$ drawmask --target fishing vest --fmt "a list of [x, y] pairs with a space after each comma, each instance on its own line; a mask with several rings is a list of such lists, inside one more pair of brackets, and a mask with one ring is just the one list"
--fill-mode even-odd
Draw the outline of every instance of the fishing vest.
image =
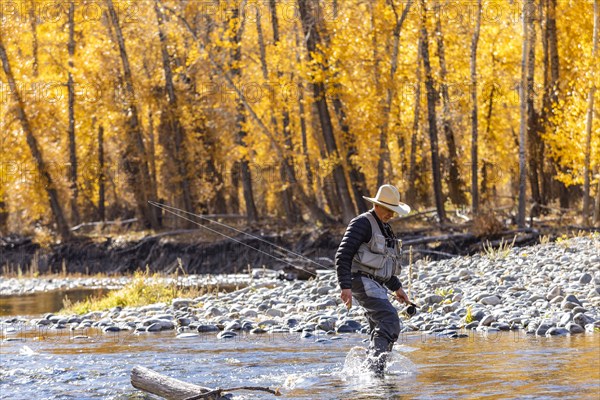
[[386, 244], [386, 238], [371, 211], [363, 214], [369, 221], [371, 225], [372, 236], [369, 242], [361, 244], [353, 259], [352, 265], [351, 269], [353, 273], [360, 272], [372, 275], [375, 278], [384, 282], [388, 280], [394, 275], [399, 275], [401, 270], [401, 241], [396, 241], [396, 247], [388, 247]]

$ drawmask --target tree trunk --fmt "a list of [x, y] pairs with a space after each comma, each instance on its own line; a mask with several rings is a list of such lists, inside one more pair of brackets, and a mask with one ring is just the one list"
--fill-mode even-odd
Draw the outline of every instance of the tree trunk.
[[32, 64], [33, 72], [33, 77], [37, 78], [39, 74], [38, 51], [37, 21], [37, 17], [36, 8], [37, 0], [31, 0], [29, 12], [30, 23], [32, 32], [32, 44], [33, 66]]
[[148, 202], [151, 198], [150, 194], [154, 192], [151, 182], [146, 151], [137, 108], [135, 101], [135, 97], [132, 74], [123, 36], [117, 15], [112, 0], [106, 0], [109, 15], [116, 34], [124, 74], [125, 90], [128, 102], [124, 111], [127, 119], [127, 130], [125, 134], [125, 145], [121, 155], [125, 172], [127, 176], [129, 185], [132, 189], [142, 223], [147, 227], [156, 229], [160, 227], [156, 210]]
[[[314, 179], [310, 163], [310, 159], [308, 147], [307, 129], [304, 93], [304, 87], [300, 81], [299, 84], [299, 95], [298, 102], [300, 126], [301, 131], [302, 149], [304, 161], [304, 165], [306, 178], [309, 189], [309, 194], [313, 194], [313, 185]], [[300, 47], [300, 42], [297, 28], [294, 27], [296, 50], [296, 59], [297, 65], [301, 65], [300, 54], [298, 50]], [[321, 152], [323, 147], [319, 146]]]
[[526, 158], [527, 116], [527, 103], [528, 89], [527, 85], [529, 44], [528, 14], [531, 9], [532, 0], [526, 0], [523, 5], [522, 18], [522, 30], [523, 34], [522, 45], [521, 75], [520, 90], [520, 123], [519, 146], [519, 189], [518, 212], [517, 222], [519, 228], [525, 228], [526, 208], [526, 179], [527, 175]]
[[[168, 99], [168, 106], [163, 112], [167, 113], [168, 126], [170, 129], [170, 139], [173, 145], [172, 161], [176, 164], [176, 170], [178, 175], [176, 179], [179, 183], [183, 209], [190, 212], [195, 212], [193, 205], [190, 175], [188, 168], [189, 157], [186, 148], [185, 132], [177, 114], [178, 103], [175, 91], [170, 57], [167, 48], [167, 38], [163, 31], [164, 21], [164, 16], [159, 6], [158, 1], [155, 1], [154, 8], [158, 24], [158, 31], [161, 48], [162, 61], [165, 78], [165, 87]], [[192, 227], [193, 223], [189, 221], [184, 221], [184, 227]]]
[[[287, 222], [292, 224], [300, 222], [302, 215], [294, 200], [293, 188], [297, 181], [293, 165], [293, 159], [290, 154], [293, 152], [293, 144], [291, 138], [289, 124], [290, 118], [285, 104], [282, 104], [282, 130], [284, 141], [284, 157], [281, 161], [283, 164], [279, 171], [284, 189], [281, 193], [281, 197]], [[256, 13], [256, 23], [262, 74], [265, 82], [269, 82], [269, 74], [266, 56], [266, 47], [262, 30], [261, 13], [257, 8]], [[270, 0], [269, 5], [273, 35], [273, 43], [275, 46], [279, 44], [279, 32], [278, 19], [275, 0]], [[270, 109], [271, 119], [271, 125], [276, 133], [279, 125], [274, 111], [276, 104], [272, 104]], [[283, 75], [280, 70], [276, 70], [277, 76], [280, 79]], [[289, 177], [285, 169], [290, 171]]]
[[533, 9], [529, 9], [527, 20], [528, 38], [529, 46], [528, 50], [527, 73], [526, 83], [527, 91], [527, 141], [529, 153], [528, 158], [529, 174], [532, 199], [535, 205], [533, 211], [533, 215], [537, 215], [540, 209], [538, 205], [542, 204], [540, 185], [540, 169], [543, 164], [540, 152], [541, 143], [540, 130], [538, 122], [538, 115], [535, 109], [535, 79], [535, 55], [536, 33], [534, 21], [536, 17], [536, 13]]
[[[346, 144], [346, 159], [348, 162], [350, 182], [350, 185], [356, 204], [359, 213], [363, 213], [368, 210], [367, 203], [362, 196], [367, 195], [366, 179], [364, 174], [355, 164], [354, 158], [358, 153], [354, 137], [350, 131], [350, 128], [347, 122], [347, 117], [342, 102], [335, 94], [332, 99], [334, 110], [339, 122], [342, 131], [344, 135], [349, 140]], [[336, 87], [336, 93], [338, 90]]]
[[[148, 112], [148, 129], [149, 149], [148, 153], [149, 157], [149, 162], [150, 176], [153, 188], [158, 192], [158, 183], [156, 163], [156, 143], [154, 123], [153, 119], [154, 117], [151, 107]], [[152, 194], [157, 198], [157, 193]]]
[[[591, 202], [590, 197], [591, 157], [592, 149], [591, 144], [592, 140], [592, 130], [594, 110], [594, 99], [596, 88], [594, 79], [592, 79], [588, 95], [588, 106], [586, 119], [585, 144], [584, 179], [583, 214], [584, 223], [589, 223], [590, 207]], [[594, 0], [594, 18], [593, 39], [592, 62], [592, 77], [594, 78], [597, 71], [597, 66], [595, 62], [598, 51], [598, 34], [600, 21], [599, 10], [599, 0]]]
[[436, 100], [436, 92], [434, 86], [433, 74], [430, 62], [428, 38], [427, 25], [427, 13], [425, 1], [421, 0], [421, 4], [423, 12], [421, 23], [421, 36], [422, 44], [421, 48], [425, 72], [425, 82], [427, 94], [428, 121], [431, 152], [431, 158], [433, 178], [433, 189], [435, 202], [439, 221], [443, 224], [446, 219], [442, 189], [440, 165], [439, 159], [438, 138], [435, 104]]
[[482, 1], [478, 0], [477, 13], [477, 20], [475, 30], [473, 34], [471, 52], [471, 90], [472, 110], [471, 123], [472, 127], [471, 150], [471, 168], [472, 180], [471, 184], [472, 202], [472, 214], [476, 216], [479, 212], [479, 199], [478, 176], [478, 115], [477, 92], [478, 83], [477, 74], [477, 50], [479, 38], [481, 22]]
[[421, 69], [422, 39], [420, 38], [418, 42], [417, 67], [416, 70], [416, 78], [415, 105], [413, 124], [412, 129], [410, 153], [410, 159], [408, 181], [407, 201], [409, 205], [415, 204], [417, 196], [416, 184], [417, 174], [417, 141], [419, 134], [421, 102], [421, 86], [422, 74]]
[[[363, 195], [368, 195], [365, 175], [356, 164], [354, 160], [358, 152], [356, 145], [356, 140], [350, 129], [344, 105], [339, 96], [342, 90], [340, 84], [336, 82], [335, 75], [338, 73], [334, 73], [333, 85], [333, 89], [328, 96], [331, 100], [338, 123], [342, 132], [341, 151], [343, 152], [345, 146], [345, 157], [341, 160], [342, 166], [347, 165], [350, 181], [350, 188], [355, 201], [352, 205], [356, 207], [360, 213], [366, 212], [368, 203], [363, 199]], [[323, 33], [323, 42], [325, 46], [330, 47], [331, 42], [329, 34], [323, 25], [318, 26], [318, 22], [322, 21], [319, 16], [325, 15], [319, 7], [319, 1], [314, 1], [315, 6], [312, 15], [316, 12], [317, 18], [315, 18], [314, 29], [317, 34]], [[328, 66], [321, 64], [322, 70], [328, 70]], [[385, 159], [387, 150], [382, 155]], [[326, 93], [327, 88], [324, 85]]]
[[69, 240], [72, 236], [57, 191], [44, 159], [37, 141], [34, 135], [28, 118], [25, 112], [24, 105], [21, 96], [17, 90], [17, 85], [13, 75], [6, 51], [0, 34], [0, 57], [5, 75], [8, 81], [12, 96], [15, 104], [15, 112], [25, 134], [27, 143], [37, 167], [39, 173], [42, 180], [42, 184], [45, 188], [49, 199], [50, 205], [57, 227], [58, 232], [63, 240]]
[[[380, 149], [381, 153], [389, 157], [389, 153], [387, 145], [387, 137], [389, 133], [389, 124], [391, 117], [391, 110], [394, 94], [394, 90], [395, 76], [397, 71], [398, 65], [400, 35], [403, 24], [409, 12], [412, 5], [412, 0], [408, 0], [404, 7], [401, 17], [399, 16], [393, 1], [390, 4], [396, 20], [392, 34], [392, 48], [390, 64], [389, 82], [386, 88], [386, 93], [385, 102], [383, 106], [383, 120], [380, 129]], [[377, 177], [377, 186], [380, 187], [384, 182], [384, 157], [380, 157], [378, 162]], [[374, 38], [373, 45], [375, 49], [376, 41]], [[376, 73], [378, 76], [377, 68]]]
[[442, 126], [448, 149], [449, 167], [449, 173], [446, 180], [448, 186], [450, 199], [456, 205], [462, 205], [466, 203], [466, 199], [462, 189], [464, 183], [460, 176], [457, 147], [452, 125], [451, 106], [449, 95], [448, 87], [446, 83], [447, 79], [447, 69], [445, 55], [444, 37], [442, 31], [441, 21], [439, 7], [439, 3], [436, 3], [436, 34], [438, 51], [438, 55], [440, 63], [440, 76], [441, 82], [440, 86], [443, 104], [442, 121]]
[[600, 226], [600, 179], [598, 179], [597, 186], [595, 206], [594, 215], [594, 223], [596, 226]]
[[[558, 46], [556, 22], [556, 0], [545, 0], [546, 9], [545, 16], [545, 26], [543, 30], [542, 39], [544, 59], [543, 58], [544, 78], [544, 89], [541, 114], [539, 120], [539, 128], [541, 132], [556, 131], [556, 124], [553, 119], [560, 88], [559, 85], [559, 63]], [[545, 161], [545, 145], [543, 140], [540, 140], [540, 157], [543, 163], [540, 167], [540, 180], [541, 199], [543, 204], [547, 204], [553, 196], [552, 191], [552, 186], [559, 183], [554, 176], [553, 172], [556, 167], [551, 160]]]
[[68, 40], [68, 80], [67, 84], [68, 90], [68, 135], [69, 149], [70, 171], [70, 189], [71, 195], [70, 199], [71, 217], [72, 225], [77, 225], [80, 221], [77, 202], [78, 198], [78, 186], [77, 182], [78, 176], [78, 166], [76, 146], [74, 105], [75, 101], [74, 84], [72, 72], [74, 68], [74, 54], [75, 50], [74, 31], [74, 13], [75, 4], [70, 1], [68, 15], [68, 27], [69, 31]]
[[105, 185], [104, 162], [104, 129], [101, 124], [98, 129], [98, 164], [99, 174], [98, 179], [99, 191], [98, 210], [99, 216], [99, 221], [106, 221], [105, 208]]
[[[241, 43], [244, 26], [239, 14], [239, 4], [232, 9], [229, 24], [233, 24], [235, 30], [231, 40], [233, 47], [231, 51], [231, 60], [232, 62], [230, 67], [232, 80], [237, 83], [241, 78], [241, 73], [240, 64], [242, 59], [241, 48]], [[240, 177], [242, 184], [242, 188], [246, 211], [246, 215], [249, 222], [253, 222], [258, 220], [258, 212], [254, 201], [253, 188], [251, 173], [247, 156], [244, 156], [240, 163]], [[237, 105], [236, 118], [236, 142], [239, 146], [246, 147], [245, 138], [247, 134], [244, 129], [245, 121], [246, 123], [245, 107], [240, 98]]]
[[[4, 199], [5, 195], [6, 194], [2, 193], [0, 199], [0, 236], [4, 236], [8, 235], [8, 219], [9, 215], [7, 203]], [[0, 189], [0, 190], [4, 190], [5, 189]]]
[[[341, 205], [343, 221], [347, 222], [355, 216], [355, 212], [342, 164], [339, 159], [339, 155], [337, 145], [335, 139], [329, 111], [326, 100], [324, 82], [312, 82], [315, 103], [321, 124], [321, 128], [328, 154], [329, 157], [335, 160], [336, 164], [333, 170], [333, 175], [338, 194]], [[320, 42], [320, 37], [315, 22], [315, 15], [312, 8], [312, 0], [298, 0], [300, 16], [305, 36], [309, 62], [313, 62], [313, 57], [317, 50], [317, 47]]]
[[[496, 90], [496, 85], [492, 85], [489, 96], [489, 102], [485, 121], [486, 121], [485, 139], [484, 140], [490, 137], [491, 127], [491, 121], [494, 109], [494, 98]], [[485, 159], [483, 162], [483, 171], [485, 171], [485, 176], [482, 176], [481, 185], [481, 190], [480, 192], [484, 202], [489, 196], [487, 195], [489, 190], [488, 185], [488, 180], [487, 178], [488, 174], [486, 169], [489, 164]]]

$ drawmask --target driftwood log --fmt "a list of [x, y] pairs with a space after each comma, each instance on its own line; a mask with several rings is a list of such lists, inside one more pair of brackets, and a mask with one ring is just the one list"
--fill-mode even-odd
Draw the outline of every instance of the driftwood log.
[[220, 400], [231, 399], [231, 395], [225, 394], [223, 392], [242, 390], [250, 390], [267, 392], [279, 396], [279, 391], [263, 387], [245, 386], [226, 389], [222, 389], [218, 388], [214, 389], [204, 387], [182, 381], [166, 376], [144, 367], [140, 366], [135, 366], [132, 370], [130, 378], [133, 386], [138, 389], [164, 398], [168, 400], [197, 400], [201, 399], [212, 400]]
[[[158, 373], [142, 366], [135, 366], [131, 372], [131, 384], [138, 389], [164, 398], [170, 400], [183, 400], [201, 394], [207, 393], [212, 391], [212, 389], [181, 381]], [[218, 399], [222, 397], [214, 396], [210, 399]]]

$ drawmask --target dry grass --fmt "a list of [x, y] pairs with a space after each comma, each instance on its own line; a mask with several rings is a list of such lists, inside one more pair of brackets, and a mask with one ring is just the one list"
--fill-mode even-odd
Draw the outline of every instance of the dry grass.
[[473, 225], [472, 229], [474, 234], [479, 237], [488, 237], [496, 235], [502, 233], [506, 228], [504, 224], [498, 220], [494, 214], [490, 212], [482, 213], [476, 216], [473, 221]]
[[484, 242], [483, 245], [484, 254], [489, 258], [493, 260], [497, 260], [506, 258], [510, 253], [514, 246], [516, 239], [516, 234], [511, 243], [502, 239], [501, 239], [500, 243], [497, 248], [492, 247], [491, 243], [488, 241]]
[[[177, 274], [168, 284], [164, 276], [157, 274], [150, 274], [147, 269], [145, 272], [139, 272], [135, 273], [131, 281], [121, 289], [110, 292], [105, 296], [100, 298], [93, 296], [83, 301], [72, 303], [67, 299], [63, 303], [64, 308], [60, 312], [67, 314], [83, 314], [92, 311], [97, 311], [110, 309], [116, 307], [134, 307], [157, 303], [170, 303], [173, 299], [182, 297], [193, 298], [200, 296], [210, 290], [210, 288], [187, 287], [178, 284]], [[221, 289], [217, 286], [214, 291], [218, 292]]]

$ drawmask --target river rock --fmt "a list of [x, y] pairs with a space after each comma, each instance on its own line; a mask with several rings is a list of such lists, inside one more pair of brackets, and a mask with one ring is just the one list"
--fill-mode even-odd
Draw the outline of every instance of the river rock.
[[550, 301], [551, 300], [555, 297], [563, 295], [562, 294], [562, 290], [560, 286], [554, 286], [550, 288], [546, 295], [546, 299]]
[[317, 324], [317, 328], [318, 328], [324, 331], [331, 331], [335, 329], [335, 321], [334, 319], [324, 318], [320, 318]]
[[565, 329], [566, 328], [552, 327], [546, 331], [545, 336], [551, 336], [564, 335], [569, 333], [569, 330]]
[[589, 323], [594, 322], [588, 316], [583, 313], [579, 313], [573, 316], [573, 322], [581, 326], [584, 326]]
[[187, 332], [185, 333], [178, 333], [180, 334], [176, 335], [176, 338], [181, 339], [191, 339], [199, 337], [200, 336], [196, 333], [191, 332]]
[[234, 321], [231, 321], [225, 325], [224, 330], [227, 331], [232, 331], [241, 330], [241, 325], [239, 321]]
[[569, 312], [567, 312], [562, 315], [562, 316], [559, 323], [559, 326], [565, 326], [570, 322], [572, 321], [573, 316], [574, 315]]
[[329, 299], [325, 301], [317, 304], [316, 306], [317, 310], [322, 310], [326, 309], [330, 307], [335, 307], [337, 306], [337, 302], [336, 301], [332, 299]]
[[561, 304], [561, 309], [565, 311], [572, 310], [576, 307], [579, 306], [577, 305], [579, 304], [568, 301], [565, 298]]
[[592, 282], [593, 277], [589, 273], [585, 273], [581, 275], [578, 282], [581, 284], [587, 284], [591, 282]]
[[575, 295], [570, 294], [565, 297], [565, 301], [568, 302], [574, 303], [580, 306], [582, 306], [582, 304]]
[[491, 325], [491, 323], [495, 321], [495, 319], [493, 315], [490, 315], [488, 314], [480, 321], [478, 325], [481, 326], [487, 326]]
[[212, 324], [201, 324], [196, 328], [198, 332], [203, 333], [212, 332], [216, 332], [220, 330], [216, 325]]
[[539, 336], [544, 336], [547, 332], [550, 329], [554, 327], [552, 323], [546, 322], [542, 322], [537, 328], [535, 332], [536, 335]]
[[495, 306], [502, 303], [499, 297], [495, 295], [493, 295], [491, 296], [485, 297], [480, 300], [481, 303], [485, 305], [488, 305]]
[[336, 332], [339, 333], [347, 333], [360, 331], [361, 328], [362, 330], [362, 326], [359, 322], [352, 320], [346, 320], [336, 327]]
[[213, 317], [223, 316], [223, 313], [219, 308], [215, 307], [210, 307], [206, 312], [207, 315]]
[[256, 318], [258, 315], [257, 311], [254, 310], [250, 308], [245, 308], [240, 311], [240, 315], [247, 318]]
[[281, 310], [273, 308], [271, 308], [267, 310], [266, 313], [268, 316], [277, 317], [282, 317], [286, 314]]
[[182, 308], [189, 307], [194, 301], [193, 299], [183, 298], [174, 298], [172, 302], [172, 307], [177, 310]]
[[464, 329], [469, 330], [476, 329], [479, 325], [479, 321], [474, 321], [472, 322], [471, 322], [466, 325], [465, 325]]
[[145, 330], [148, 332], [158, 332], [162, 330], [162, 324], [159, 322], [155, 322], [157, 323], [153, 323], [148, 326], [147, 326]]
[[430, 295], [429, 295], [424, 298], [424, 302], [427, 304], [432, 305], [440, 303], [445, 299], [441, 296], [436, 294], [432, 294]]
[[224, 332], [220, 332], [217, 336], [218, 339], [231, 339], [236, 337], [237, 335], [238, 334], [232, 331], [222, 331]]
[[566, 324], [565, 329], [567, 329], [571, 334], [584, 333], [585, 331], [585, 329], [578, 324], [574, 322], [571, 321]]
[[510, 328], [509, 324], [502, 322], [493, 322], [490, 326], [494, 328], [496, 328], [502, 331], [506, 331], [510, 330]]
[[305, 339], [313, 337], [313, 333], [310, 331], [302, 331], [301, 336], [301, 338]]

